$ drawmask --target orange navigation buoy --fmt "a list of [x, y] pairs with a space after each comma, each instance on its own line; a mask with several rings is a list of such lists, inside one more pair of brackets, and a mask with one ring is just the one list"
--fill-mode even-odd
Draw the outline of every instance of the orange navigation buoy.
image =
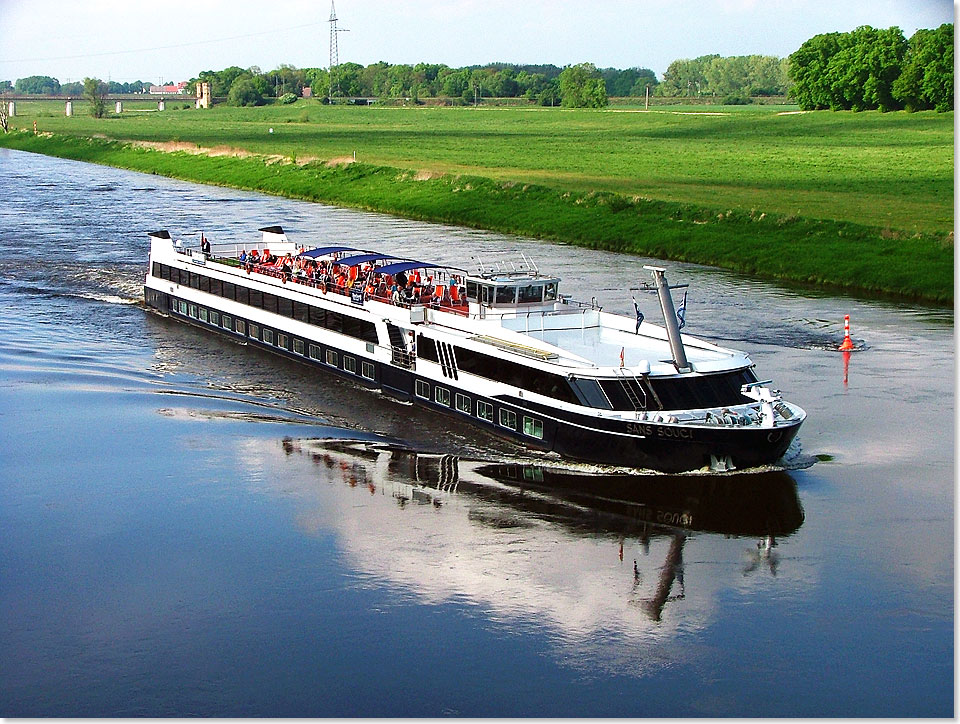
[[849, 351], [855, 348], [850, 336], [850, 332], [849, 315], [845, 315], [844, 320], [844, 339], [838, 350]]

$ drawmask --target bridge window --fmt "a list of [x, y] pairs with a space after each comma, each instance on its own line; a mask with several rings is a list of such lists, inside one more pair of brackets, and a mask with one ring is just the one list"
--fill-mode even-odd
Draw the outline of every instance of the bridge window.
[[[479, 301], [480, 286], [478, 282], [467, 279], [466, 284], [466, 296], [469, 301]], [[159, 276], [156, 273], [155, 276]]]
[[516, 287], [496, 287], [496, 304], [512, 304], [516, 303]]
[[526, 303], [541, 302], [543, 299], [543, 287], [540, 285], [519, 286], [519, 295], [518, 299], [519, 303]]

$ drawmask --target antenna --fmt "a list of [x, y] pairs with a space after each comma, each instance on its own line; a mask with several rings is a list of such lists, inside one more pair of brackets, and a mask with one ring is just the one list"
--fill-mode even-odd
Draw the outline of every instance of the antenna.
[[328, 103], [332, 103], [334, 95], [338, 96], [342, 95], [339, 83], [339, 79], [337, 71], [339, 65], [338, 54], [338, 45], [337, 34], [340, 32], [348, 32], [348, 29], [338, 29], [334, 0], [331, 0], [331, 9], [329, 21], [330, 25], [330, 32], [329, 51], [330, 55], [329, 64], [329, 76]]

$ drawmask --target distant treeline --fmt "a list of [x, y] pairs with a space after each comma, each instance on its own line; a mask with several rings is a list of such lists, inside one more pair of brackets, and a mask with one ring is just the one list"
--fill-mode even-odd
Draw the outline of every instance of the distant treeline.
[[322, 68], [299, 69], [287, 65], [264, 74], [257, 68], [243, 69], [235, 66], [219, 71], [205, 71], [192, 81], [210, 82], [213, 97], [230, 97], [231, 102], [241, 105], [254, 105], [289, 94], [297, 97], [307, 85], [315, 97], [337, 96], [377, 98], [408, 98], [415, 102], [424, 98], [446, 98], [455, 103], [470, 103], [483, 98], [523, 98], [545, 105], [592, 107], [607, 105], [607, 97], [642, 97], [647, 94], [663, 96], [730, 96], [785, 95], [789, 89], [786, 60], [769, 56], [744, 56], [724, 58], [713, 55], [690, 60], [673, 61], [661, 82], [651, 69], [639, 67], [625, 69], [597, 68], [588, 62], [562, 68], [552, 64], [526, 65], [502, 63], [454, 68], [441, 64], [392, 65], [382, 61], [365, 66], [348, 62], [337, 66], [332, 73]]
[[[197, 81], [210, 82], [212, 95], [236, 105], [261, 105], [268, 102], [294, 102], [308, 86], [314, 97], [404, 98], [416, 103], [425, 98], [444, 98], [455, 104], [471, 103], [484, 98], [523, 98], [547, 106], [603, 107], [610, 97], [641, 97], [647, 94], [666, 97], [713, 97], [724, 103], [745, 103], [755, 96], [789, 96], [804, 109], [948, 110], [953, 108], [953, 24], [945, 24], [934, 30], [919, 30], [907, 41], [898, 27], [881, 30], [865, 25], [851, 32], [816, 35], [787, 58], [756, 55], [725, 57], [710, 55], [673, 61], [660, 81], [650, 68], [597, 68], [589, 62], [561, 68], [552, 64], [530, 65], [499, 63], [453, 68], [440, 64], [390, 64], [382, 61], [365, 66], [347, 61], [332, 69], [284, 66], [265, 73], [255, 66], [246, 69], [234, 66], [218, 71], [208, 70], [189, 80], [190, 90]], [[20, 93], [81, 96], [85, 90], [82, 82], [61, 85], [54, 77], [34, 76], [0, 83], [0, 92], [14, 90]], [[106, 83], [111, 94], [148, 92], [150, 83]]]
[[[8, 80], [0, 82], [0, 93], [15, 91], [17, 93], [43, 95], [58, 95], [76, 97], [84, 95], [84, 85], [83, 81], [72, 82], [61, 85], [56, 78], [40, 75], [17, 79], [14, 84]], [[128, 83], [111, 82], [104, 82], [109, 94], [137, 94], [149, 92], [151, 83], [139, 81]]]
[[833, 33], [818, 35], [807, 41], [789, 57], [790, 76], [795, 83], [791, 94], [803, 109], [864, 110], [952, 110], [954, 106], [954, 55], [953, 24], [944, 24], [934, 30], [919, 29], [907, 42], [899, 28], [892, 27], [886, 30], [863, 26], [849, 33]]
[[[454, 68], [441, 64], [390, 64], [382, 61], [365, 66], [350, 62], [342, 63], [331, 71], [321, 68], [300, 69], [286, 65], [264, 74], [257, 68], [243, 69], [235, 66], [219, 71], [204, 71], [194, 80], [210, 82], [213, 97], [229, 97], [231, 102], [243, 105], [257, 104], [270, 98], [281, 98], [286, 94], [301, 95], [303, 86], [310, 87], [313, 97], [341, 96], [390, 99], [407, 98], [415, 102], [423, 98], [446, 98], [455, 103], [470, 103], [483, 98], [524, 98], [546, 105], [563, 105], [563, 84], [573, 76], [591, 86], [594, 101], [602, 94], [600, 105], [605, 105], [608, 95], [643, 96], [648, 86], [653, 90], [658, 84], [655, 72], [645, 68], [616, 69], [612, 68], [598, 69], [587, 63], [562, 68], [551, 64], [525, 65], [502, 63]], [[597, 88], [598, 79], [603, 88]]]

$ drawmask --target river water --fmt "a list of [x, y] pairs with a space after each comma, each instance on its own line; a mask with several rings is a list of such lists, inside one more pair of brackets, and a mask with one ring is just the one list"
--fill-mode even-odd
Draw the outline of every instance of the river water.
[[[698, 476], [610, 475], [519, 453], [508, 444], [298, 365], [147, 313], [141, 304], [149, 231], [164, 228], [179, 236], [201, 230], [215, 242], [256, 238], [259, 226], [281, 223], [293, 239], [316, 245], [330, 241], [461, 265], [524, 254], [564, 278], [562, 291], [631, 314], [634, 293], [651, 320], [658, 314], [655, 298], [635, 290], [649, 260], [198, 185], [0, 149], [0, 571], [0, 716], [954, 716], [954, 332], [952, 311], [791, 290], [709, 268], [668, 262], [669, 281], [690, 284], [686, 331], [750, 352], [759, 372], [810, 414], [788, 469], [749, 475]], [[845, 359], [838, 351], [844, 314], [850, 314], [857, 350]]]

